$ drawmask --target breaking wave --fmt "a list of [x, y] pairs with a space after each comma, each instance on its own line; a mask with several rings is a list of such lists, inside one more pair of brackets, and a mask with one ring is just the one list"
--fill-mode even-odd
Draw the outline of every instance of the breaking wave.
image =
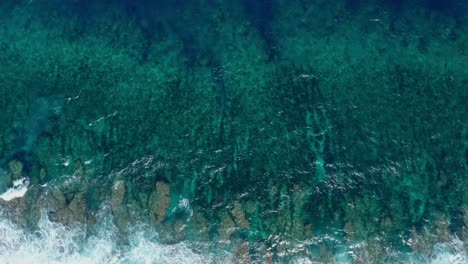
[[[158, 242], [158, 235], [155, 230], [142, 224], [131, 228], [128, 235], [123, 238], [112, 221], [109, 210], [102, 209], [97, 217], [97, 224], [91, 232], [86, 225], [78, 225], [71, 227], [50, 221], [43, 210], [36, 230], [26, 230], [16, 225], [4, 217], [0, 217], [0, 264], [29, 264], [44, 263], [57, 264], [61, 263], [80, 264], [96, 264], [107, 263], [111, 264], [194, 263], [238, 263], [232, 254], [225, 252], [215, 254], [207, 250], [211, 245], [190, 244], [186, 242], [169, 245]], [[467, 254], [463, 242], [454, 238], [452, 242], [435, 244], [432, 256], [425, 256], [414, 254], [404, 254], [396, 252], [388, 252], [388, 256], [393, 262], [396, 258], [405, 263], [423, 264], [427, 263], [434, 264], [455, 264], [468, 262]], [[323, 263], [315, 261], [313, 257], [296, 256], [290, 258], [285, 262], [294, 263]], [[335, 256], [330, 259], [334, 263], [353, 263], [352, 258], [343, 256], [353, 256], [344, 252], [339, 256]], [[369, 253], [358, 258], [361, 261], [372, 263], [373, 256]]]
[[204, 254], [196, 252], [185, 243], [170, 245], [164, 245], [156, 241], [157, 234], [151, 231], [145, 232], [143, 226], [135, 227], [126, 238], [119, 237], [117, 229], [106, 215], [105, 209], [98, 218], [98, 224], [94, 235], [88, 236], [84, 225], [71, 227], [67, 227], [61, 224], [50, 221], [45, 212], [42, 212], [37, 230], [33, 231], [24, 230], [3, 217], [0, 221], [0, 264], [29, 264], [44, 263], [57, 264], [61, 263], [80, 264], [97, 264], [108, 263], [112, 264], [155, 263], [210, 263], [214, 259], [211, 253]]

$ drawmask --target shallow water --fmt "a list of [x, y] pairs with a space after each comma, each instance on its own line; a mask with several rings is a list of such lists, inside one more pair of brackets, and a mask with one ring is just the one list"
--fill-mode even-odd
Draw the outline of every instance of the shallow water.
[[328, 0], [196, 1], [139, 1], [5, 0], [0, 2], [0, 263], [454, 263], [467, 263], [468, 231], [468, 71], [468, 21], [466, 1], [411, 0], [395, 1]]
[[[94, 235], [87, 235], [84, 225], [69, 227], [50, 221], [43, 211], [38, 224], [38, 229], [33, 232], [24, 230], [7, 220], [0, 221], [0, 256], [1, 262], [6, 264], [15, 263], [33, 264], [38, 263], [69, 263], [73, 264], [86, 263], [182, 263], [239, 263], [239, 259], [228, 251], [214, 252], [209, 248], [213, 246], [206, 243], [195, 243], [185, 242], [169, 245], [159, 243], [157, 231], [144, 225], [132, 227], [127, 237], [119, 236], [117, 228], [109, 217], [110, 213], [103, 208], [99, 216], [99, 222]], [[430, 263], [434, 264], [467, 263], [467, 254], [463, 247], [463, 242], [456, 238], [446, 243], [439, 243], [434, 246], [433, 254], [426, 256], [412, 253], [404, 254], [389, 251], [387, 258], [406, 263]], [[335, 263], [353, 263], [353, 253], [353, 249], [364, 245], [352, 245], [343, 248], [336, 255], [327, 257], [329, 261]], [[309, 252], [309, 257], [289, 251], [288, 263], [324, 263], [318, 260], [314, 261], [313, 253]], [[371, 251], [354, 259], [356, 261], [369, 263], [374, 261]], [[300, 249], [309, 243], [319, 245], [321, 241], [304, 241], [302, 246], [298, 241], [296, 247]]]
[[134, 227], [129, 237], [122, 243], [118, 240], [116, 228], [111, 221], [100, 219], [100, 223], [97, 227], [97, 234], [87, 237], [84, 226], [67, 227], [50, 221], [45, 214], [42, 214], [37, 230], [33, 232], [22, 230], [7, 220], [3, 220], [0, 224], [0, 237], [2, 241], [0, 248], [0, 255], [1, 263], [23, 263], [27, 264], [40, 263], [130, 263], [212, 263], [213, 256], [208, 253], [204, 254], [198, 253], [183, 243], [172, 245], [163, 245], [157, 242], [155, 238], [156, 233], [152, 230], [142, 227]]

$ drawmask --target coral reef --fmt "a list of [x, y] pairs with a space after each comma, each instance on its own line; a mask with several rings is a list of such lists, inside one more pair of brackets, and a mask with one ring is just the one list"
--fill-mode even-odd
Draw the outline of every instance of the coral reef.
[[86, 9], [74, 1], [32, 1], [28, 4], [2, 0], [0, 7], [0, 168], [0, 193], [6, 191], [14, 181], [27, 176], [32, 183], [25, 196], [7, 202], [0, 199], [0, 208], [19, 224], [33, 228], [44, 209], [51, 220], [69, 225], [91, 223], [100, 207], [108, 206], [118, 229], [123, 233], [133, 223], [144, 222], [157, 230], [161, 242], [175, 243], [185, 240], [214, 242], [212, 251], [231, 251], [239, 263], [295, 261], [297, 255], [315, 261], [353, 260], [357, 263], [380, 262], [392, 251], [430, 256], [435, 244], [457, 239], [468, 243], [468, 134], [467, 109], [468, 58], [466, 51], [468, 24], [465, 6], [453, 3], [437, 11], [434, 5], [420, 6], [414, 1], [382, 1], [331, 1], [268, 0], [253, 4], [248, 1], [180, 1], [176, 14], [169, 1], [145, 1], [141, 6], [124, 1], [86, 1]]

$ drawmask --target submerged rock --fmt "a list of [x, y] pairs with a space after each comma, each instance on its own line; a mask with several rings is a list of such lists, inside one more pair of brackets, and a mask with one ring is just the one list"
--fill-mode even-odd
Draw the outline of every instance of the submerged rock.
[[119, 209], [123, 204], [126, 190], [125, 183], [123, 180], [119, 180], [115, 182], [112, 187], [111, 198], [111, 207], [113, 211], [115, 211]]
[[168, 184], [162, 181], [157, 181], [155, 185], [155, 192], [151, 195], [149, 203], [150, 217], [154, 223], [159, 224], [165, 219], [167, 212], [169, 208], [170, 200], [170, 188]]
[[122, 180], [118, 180], [114, 182], [112, 187], [110, 204], [112, 213], [114, 218], [114, 221], [119, 229], [123, 230], [129, 222], [129, 218], [126, 201], [125, 200], [126, 190], [127, 190], [125, 182]]
[[210, 236], [209, 231], [209, 223], [207, 219], [202, 213], [198, 212], [196, 212], [190, 224], [191, 229], [190, 230], [192, 235], [195, 240], [205, 241], [209, 241]]
[[252, 263], [252, 259], [250, 255], [250, 243], [247, 241], [241, 241], [241, 242], [237, 244], [235, 251], [235, 258], [234, 262], [236, 263], [243, 264], [248, 264]]
[[87, 208], [86, 203], [86, 193], [82, 192], [78, 192], [80, 193], [76, 193], [71, 201], [68, 205], [68, 209], [70, 210], [70, 214], [73, 221], [82, 223], [86, 221], [86, 212]]
[[58, 222], [65, 224], [84, 223], [86, 220], [86, 192], [77, 192], [72, 194], [68, 193], [64, 193], [60, 188], [54, 187], [50, 187], [45, 193], [43, 197], [43, 205], [46, 209], [48, 213], [50, 220]]
[[23, 170], [24, 166], [23, 166], [22, 162], [21, 162], [17, 160], [13, 160], [9, 162], [8, 165], [11, 175], [12, 180], [15, 180], [21, 178], [23, 175]]
[[42, 207], [40, 200], [41, 193], [43, 191], [41, 187], [37, 186], [32, 186], [23, 196], [19, 197], [6, 201], [0, 198], [0, 209], [1, 213], [6, 214], [11, 221], [16, 224], [22, 227], [34, 228], [35, 227], [40, 216], [40, 211]]
[[172, 222], [164, 222], [158, 226], [158, 229], [159, 239], [162, 243], [167, 244], [174, 244], [182, 242], [185, 237], [186, 232], [186, 225], [185, 221], [181, 219], [177, 219], [176, 221]]
[[240, 202], [236, 201], [234, 204], [234, 207], [231, 212], [235, 222], [237, 226], [241, 228], [248, 229], [250, 228], [250, 226], [249, 222], [246, 217], [244, 211]]
[[230, 242], [231, 235], [238, 229], [236, 224], [232, 218], [227, 212], [223, 212], [221, 215], [221, 219], [219, 225], [218, 231], [219, 241], [222, 244], [229, 244]]

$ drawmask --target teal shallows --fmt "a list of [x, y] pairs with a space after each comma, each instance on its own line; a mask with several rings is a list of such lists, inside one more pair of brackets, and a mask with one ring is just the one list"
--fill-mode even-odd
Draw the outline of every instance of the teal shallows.
[[[47, 7], [38, 1], [13, 7], [5, 3], [1, 4], [0, 35], [0, 109], [0, 158], [8, 179], [14, 172], [7, 164], [16, 158], [26, 165], [23, 172], [35, 183], [54, 183], [58, 185], [79, 171], [88, 184], [86, 205], [89, 224], [102, 203], [109, 203], [121, 231], [140, 221], [149, 221], [162, 232], [161, 239], [168, 243], [195, 239], [219, 242], [212, 250], [242, 250], [253, 256], [273, 254], [276, 261], [292, 259], [293, 252], [302, 252], [314, 261], [335, 255], [350, 259], [342, 253], [348, 246], [354, 259], [373, 251], [377, 258], [384, 258], [386, 246], [398, 251], [419, 251], [430, 254], [429, 246], [455, 236], [466, 241], [466, 171], [467, 58], [465, 52], [467, 18], [414, 7], [396, 11], [370, 3], [351, 8], [344, 2], [318, 1], [314, 2], [271, 0], [270, 20], [254, 21], [243, 1], [212, 1], [188, 2], [175, 12], [170, 5], [157, 5], [146, 8], [132, 6], [121, 0], [109, 5], [90, 1], [88, 11], [70, 3], [66, 7], [50, 2]], [[82, 204], [76, 191], [61, 187], [63, 212]], [[408, 244], [410, 237], [425, 237], [427, 243]], [[430, 238], [425, 232], [427, 228], [437, 229], [438, 235]], [[192, 213], [187, 212], [183, 198], [188, 199]]]

